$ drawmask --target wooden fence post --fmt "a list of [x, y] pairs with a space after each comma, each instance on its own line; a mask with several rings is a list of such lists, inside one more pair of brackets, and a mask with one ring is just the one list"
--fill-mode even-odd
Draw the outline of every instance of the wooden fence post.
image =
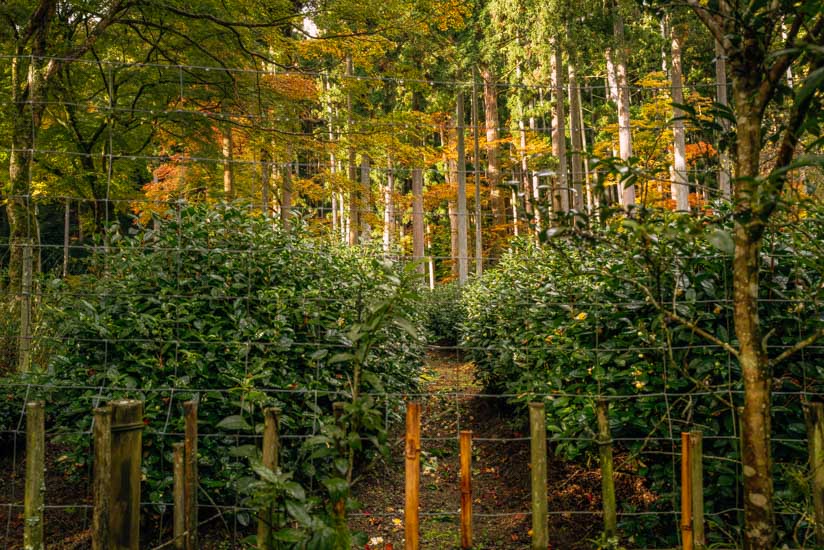
[[185, 420], [184, 441], [184, 474], [185, 480], [184, 489], [185, 507], [184, 505], [185, 519], [186, 542], [185, 546], [187, 550], [198, 550], [198, 463], [197, 459], [198, 445], [198, 429], [197, 425], [198, 413], [198, 403], [194, 399], [183, 403]]
[[459, 435], [461, 510], [460, 514], [461, 532], [461, 549], [470, 549], [473, 545], [472, 508], [472, 483], [471, 479], [472, 461], [472, 431], [462, 430]]
[[812, 497], [814, 509], [815, 537], [817, 546], [824, 546], [824, 402], [805, 403], [805, 416], [808, 433], [808, 448], [812, 485]]
[[703, 443], [702, 432], [698, 430], [694, 430], [689, 433], [690, 482], [691, 486], [692, 522], [693, 544], [696, 549], [704, 550], [705, 546], [704, 517], [703, 478]]
[[140, 514], [141, 459], [142, 455], [143, 402], [136, 400], [117, 400], [110, 403], [112, 409], [111, 428], [111, 491], [109, 503], [109, 549], [114, 550], [139, 550]]
[[537, 550], [545, 550], [548, 546], [547, 472], [546, 419], [544, 402], [534, 402], [529, 404], [531, 455], [531, 485], [532, 507], [532, 549]]
[[94, 409], [93, 414], [94, 463], [93, 476], [93, 501], [94, 505], [92, 523], [92, 550], [108, 550], [110, 541], [109, 528], [109, 520], [112, 473], [111, 469], [112, 451], [112, 440], [111, 427], [112, 409], [109, 405]]
[[406, 415], [405, 458], [405, 509], [404, 514], [405, 536], [405, 550], [419, 550], [419, 498], [421, 441], [420, 436], [420, 422], [421, 404], [417, 402], [408, 402]]
[[604, 529], [607, 537], [614, 537], [617, 533], [617, 508], [614, 484], [614, 472], [612, 442], [609, 425], [608, 412], [609, 404], [607, 400], [601, 399], [597, 401], [596, 410], [598, 429], [598, 437], [597, 441], [599, 448], [600, 463], [602, 482], [602, 496], [604, 516]]
[[681, 529], [683, 550], [694, 550], [692, 524], [692, 513], [693, 513], [691, 493], [692, 487], [691, 477], [690, 444], [688, 432], [681, 432], [682, 451], [681, 470]]
[[[278, 425], [278, 410], [274, 408], [266, 408], [264, 411], [264, 427], [262, 447], [262, 465], [276, 473], [278, 467], [279, 440]], [[271, 535], [272, 531], [272, 515], [273, 511], [271, 507], [267, 507], [259, 512], [258, 521], [257, 542], [259, 550], [272, 550], [273, 547]]]
[[28, 372], [31, 367], [31, 330], [32, 298], [33, 258], [32, 242], [28, 239], [22, 246], [22, 270], [20, 300], [20, 323], [18, 347], [18, 370], [21, 372]]
[[45, 449], [45, 424], [44, 403], [40, 401], [26, 403], [26, 469], [24, 503], [24, 547], [28, 550], [42, 550], [44, 546], [44, 501], [45, 483], [44, 479], [45, 467], [44, 459]]
[[186, 536], [185, 517], [185, 446], [183, 442], [174, 442], [173, 447], [173, 527], [174, 548], [177, 550], [183, 550], [185, 547]]

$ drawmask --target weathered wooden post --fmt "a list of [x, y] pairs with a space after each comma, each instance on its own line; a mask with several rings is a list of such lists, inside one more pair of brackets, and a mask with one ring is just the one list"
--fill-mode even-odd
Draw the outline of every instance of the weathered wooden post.
[[692, 524], [692, 492], [689, 432], [681, 432], [682, 451], [681, 470], [681, 520], [680, 524], [681, 528], [683, 550], [694, 550]]
[[420, 436], [420, 422], [421, 404], [417, 402], [407, 402], [406, 421], [405, 452], [405, 509], [404, 513], [405, 545], [406, 550], [419, 550], [419, 498], [421, 441]]
[[461, 508], [460, 516], [461, 532], [461, 549], [470, 549], [473, 545], [472, 512], [472, 484], [471, 479], [472, 457], [472, 431], [462, 430], [459, 436], [460, 472]]
[[814, 509], [814, 516], [816, 545], [824, 548], [824, 402], [805, 403], [805, 416], [808, 433], [808, 450], [810, 465], [812, 485], [812, 497]]
[[[279, 441], [278, 424], [278, 410], [274, 408], [266, 408], [264, 411], [264, 424], [262, 456], [262, 464], [271, 471], [276, 472], [278, 468]], [[259, 550], [272, 550], [272, 515], [273, 511], [271, 507], [267, 507], [259, 512], [258, 521], [257, 542]]]
[[547, 472], [546, 416], [545, 411], [545, 404], [541, 402], [534, 402], [529, 404], [531, 455], [531, 485], [532, 507], [532, 549], [537, 550], [544, 550], [548, 547]]
[[704, 524], [703, 470], [703, 443], [702, 432], [698, 430], [692, 430], [689, 435], [690, 480], [691, 486], [692, 520], [693, 541], [695, 549], [702, 550], [706, 547]]
[[142, 450], [142, 431], [144, 427], [142, 401], [126, 399], [111, 401], [111, 494], [109, 504], [109, 549], [114, 550], [139, 550], [141, 466]]
[[44, 403], [40, 401], [26, 403], [26, 471], [24, 501], [24, 549], [29, 550], [42, 550], [44, 546], [44, 501], [45, 483], [44, 479], [45, 469], [44, 457], [45, 453], [45, 422]]
[[173, 445], [173, 530], [174, 549], [178, 550], [183, 550], [185, 547], [186, 536], [185, 495], [185, 443], [176, 441]]
[[198, 444], [197, 440], [198, 436], [197, 420], [198, 416], [198, 403], [194, 400], [184, 402], [185, 429], [184, 434], [184, 470], [185, 480], [184, 489], [185, 504], [184, 508], [185, 514], [186, 550], [198, 550], [198, 503], [197, 495], [198, 487], [198, 464], [197, 460]]
[[32, 244], [29, 239], [22, 246], [22, 269], [20, 303], [20, 325], [18, 347], [18, 370], [21, 372], [29, 372], [31, 365], [31, 325], [32, 301], [33, 255]]
[[94, 409], [93, 414], [94, 463], [93, 478], [93, 501], [94, 505], [92, 523], [92, 550], [108, 550], [110, 541], [109, 526], [111, 487], [112, 472], [111, 468], [112, 452], [112, 440], [111, 427], [112, 409], [109, 405]]
[[596, 412], [598, 428], [598, 437], [597, 441], [599, 448], [600, 463], [602, 480], [602, 496], [604, 516], [604, 529], [607, 537], [614, 537], [617, 533], [617, 508], [614, 484], [614, 472], [612, 442], [609, 425], [608, 412], [609, 405], [607, 400], [601, 398], [596, 405]]

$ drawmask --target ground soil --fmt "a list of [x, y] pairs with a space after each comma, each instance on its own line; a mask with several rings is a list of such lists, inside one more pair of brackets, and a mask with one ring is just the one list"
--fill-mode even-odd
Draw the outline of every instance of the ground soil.
[[[531, 548], [529, 442], [524, 420], [514, 415], [503, 399], [484, 396], [474, 381], [473, 365], [448, 354], [432, 354], [424, 374], [427, 395], [422, 404], [422, 472], [420, 494], [420, 547], [427, 549], [460, 548], [458, 512], [460, 508], [458, 434], [459, 430], [473, 430], [472, 480], [474, 525], [474, 549], [508, 549]], [[550, 548], [574, 550], [593, 547], [602, 530], [600, 471], [595, 463], [571, 463], [555, 459], [550, 451], [549, 464]], [[371, 548], [403, 548], [404, 458], [403, 426], [391, 438], [394, 443], [389, 460], [380, 460], [361, 476], [363, 480], [354, 487], [354, 495], [363, 505], [362, 513], [351, 520], [352, 526], [365, 532], [372, 543]], [[615, 485], [620, 499], [643, 506], [655, 498], [645, 490], [642, 480], [629, 475], [621, 475]]]

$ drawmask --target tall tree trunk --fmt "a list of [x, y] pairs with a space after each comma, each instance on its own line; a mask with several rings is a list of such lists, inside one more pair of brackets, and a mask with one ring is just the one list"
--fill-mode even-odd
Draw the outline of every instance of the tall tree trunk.
[[271, 153], [267, 147], [263, 147], [261, 151], [261, 212], [267, 218], [270, 214], [270, 194], [272, 167]]
[[569, 104], [570, 133], [572, 152], [571, 157], [572, 171], [573, 208], [579, 213], [584, 212], [584, 173], [583, 156], [584, 150], [582, 134], [583, 130], [580, 115], [580, 89], [578, 85], [576, 66], [571, 58], [568, 65], [569, 81]]
[[456, 108], [457, 136], [456, 142], [457, 154], [457, 233], [458, 280], [460, 284], [465, 284], [468, 278], [468, 235], [467, 222], [468, 216], [466, 194], [466, 169], [464, 125], [465, 127], [464, 98], [463, 91], [459, 90], [457, 94]]
[[282, 178], [283, 184], [281, 192], [281, 220], [284, 230], [288, 232], [291, 228], [292, 207], [293, 197], [291, 161], [284, 164], [282, 171]]
[[[351, 247], [359, 243], [360, 224], [360, 214], [361, 204], [360, 187], [357, 182], [357, 174], [356, 155], [354, 147], [352, 143], [352, 135], [354, 120], [353, 94], [350, 88], [347, 92], [347, 138], [348, 176], [350, 188], [348, 230], [348, 243]], [[346, 61], [346, 75], [350, 77], [353, 75], [353, 61], [351, 56], [347, 56]]]
[[424, 219], [423, 206], [423, 176], [421, 168], [415, 167], [412, 171], [412, 184], [413, 206], [412, 218], [413, 230], [413, 259], [418, 262], [417, 269], [419, 273], [424, 274], [426, 269], [422, 261], [424, 257], [425, 251]]
[[[726, 56], [722, 44], [716, 40], [715, 44], [716, 98], [716, 102], [727, 107], [728, 101], [726, 63]], [[718, 184], [721, 195], [726, 199], [730, 199], [732, 194], [731, 183], [731, 174], [732, 164], [729, 150], [725, 148], [719, 152], [719, 161]], [[729, 131], [729, 121], [724, 117], [718, 117], [717, 121], [724, 132]]]
[[388, 252], [391, 248], [395, 229], [394, 186], [394, 181], [395, 177], [391, 157], [388, 162], [387, 177], [386, 183], [384, 189], [384, 213], [383, 236], [383, 246], [384, 252]]
[[360, 204], [361, 242], [368, 242], [371, 238], [371, 227], [365, 212], [370, 211], [373, 203], [371, 199], [371, 162], [369, 157], [365, 154], [362, 155], [360, 170], [361, 186], [360, 194], [361, 198]]
[[481, 277], [483, 270], [482, 224], [480, 182], [480, 162], [479, 139], [479, 126], [478, 97], [476, 72], [473, 68], [472, 100], [471, 103], [473, 134], [473, 163], [474, 181], [475, 187], [474, 191], [475, 207], [475, 248], [476, 276]]
[[233, 149], [232, 128], [228, 123], [222, 126], [222, 147], [223, 169], [223, 180], [224, 196], [227, 201], [232, 201], [235, 197], [234, 171], [233, 160]]
[[[620, 158], [626, 162], [633, 156], [630, 113], [630, 93], [627, 74], [623, 18], [619, 12], [618, 7], [613, 6], [613, 34], [616, 45], [615, 60], [615, 68], [618, 100], [619, 150]], [[626, 185], [622, 184], [622, 189], [620, 194], [623, 207], [628, 210], [635, 206], [636, 198], [635, 188], [633, 184]]]
[[482, 74], [484, 93], [484, 103], [486, 134], [487, 178], [490, 189], [491, 205], [494, 223], [498, 225], [506, 224], [505, 200], [499, 187], [501, 180], [499, 157], [499, 146], [497, 142], [499, 138], [498, 127], [497, 85], [494, 77], [489, 67], [483, 67]]
[[450, 246], [451, 272], [452, 276], [456, 278], [459, 276], [458, 257], [458, 218], [456, 201], [453, 199], [448, 199], [448, 213], [450, 224]]
[[553, 40], [553, 52], [551, 58], [551, 83], [553, 94], [552, 139], [552, 151], [558, 162], [555, 193], [558, 198], [558, 207], [562, 213], [568, 213], [570, 208], [568, 177], [567, 176], [568, 168], [567, 164], [566, 151], [565, 116], [564, 102], [563, 67], [561, 51], [557, 40]]
[[[684, 113], [681, 108], [673, 106], [673, 165], [671, 187], [671, 195], [677, 211], [689, 211], [689, 181], [687, 173], [686, 158], [685, 128], [683, 119]], [[682, 69], [681, 40], [678, 30], [671, 28], [671, 53], [672, 63], [671, 78], [673, 103], [678, 104], [684, 104]]]
[[760, 173], [761, 123], [758, 108], [754, 101], [756, 86], [747, 86], [745, 77], [734, 81], [736, 107], [737, 139], [734, 237], [735, 249], [733, 261], [733, 288], [735, 331], [739, 344], [739, 359], [744, 385], [744, 406], [742, 418], [745, 528], [744, 539], [746, 550], [765, 550], [774, 548], [774, 521], [772, 468], [770, 438], [771, 434], [771, 375], [768, 358], [763, 347], [758, 311], [760, 250], [763, 228], [761, 221], [752, 218], [753, 199], [758, 196], [758, 177]]

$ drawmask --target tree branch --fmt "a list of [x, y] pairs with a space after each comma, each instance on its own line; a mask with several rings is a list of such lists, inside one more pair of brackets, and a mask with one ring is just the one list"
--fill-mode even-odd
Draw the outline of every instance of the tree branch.
[[708, 9], [701, 5], [700, 0], [685, 0], [689, 6], [711, 33], [717, 41], [724, 45], [726, 51], [728, 42], [725, 38], [725, 33], [720, 21], [711, 14]]
[[769, 362], [771, 368], [773, 367], [797, 353], [813, 344], [824, 336], [824, 327], [814, 332], [809, 336], [803, 340], [800, 341], [780, 354]]

